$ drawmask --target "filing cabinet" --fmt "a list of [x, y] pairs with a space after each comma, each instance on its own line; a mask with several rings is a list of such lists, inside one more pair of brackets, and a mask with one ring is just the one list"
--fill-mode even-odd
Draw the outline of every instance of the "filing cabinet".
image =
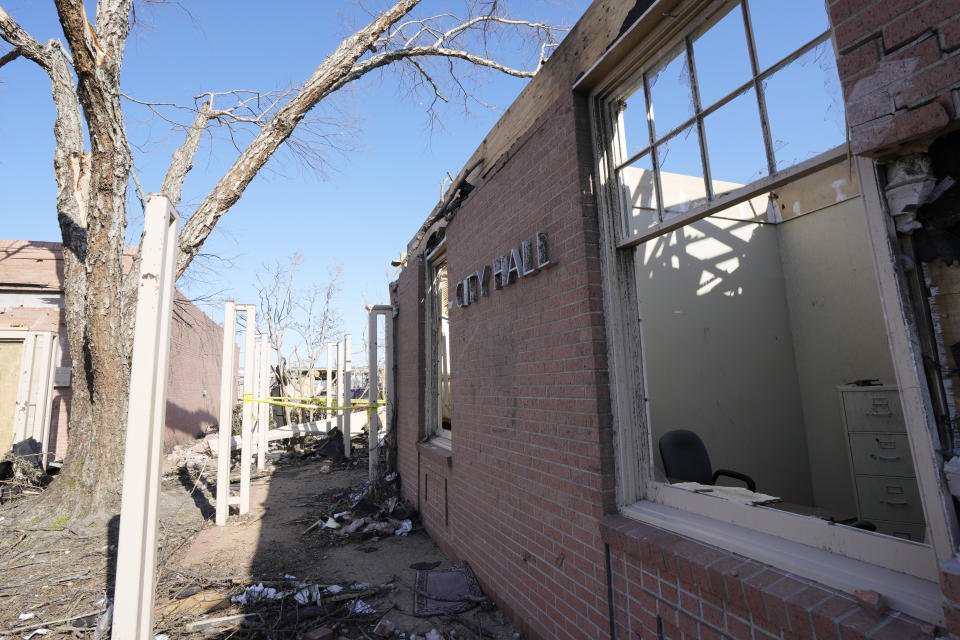
[[856, 497], [858, 518], [872, 522], [881, 533], [921, 542], [925, 539], [925, 524], [898, 391], [895, 386], [861, 386], [846, 385], [838, 387], [853, 485]]

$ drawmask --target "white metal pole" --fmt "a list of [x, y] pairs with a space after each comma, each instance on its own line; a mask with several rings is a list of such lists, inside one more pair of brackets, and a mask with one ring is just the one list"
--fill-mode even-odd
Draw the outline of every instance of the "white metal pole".
[[[329, 407], [333, 401], [332, 390], [333, 354], [333, 350], [336, 344], [328, 342], [327, 345], [326, 363], [325, 398], [324, 403]], [[325, 413], [327, 430], [329, 430], [332, 416], [328, 409]]]
[[[258, 397], [265, 400], [270, 396], [269, 371], [269, 346], [266, 334], [260, 334], [258, 338], [257, 350], [259, 355], [258, 362]], [[269, 405], [265, 402], [261, 402], [257, 405], [258, 425], [258, 450], [257, 465], [259, 471], [265, 469], [265, 456], [267, 448], [269, 423]]]
[[255, 349], [255, 305], [243, 305], [246, 315], [245, 321], [244, 374], [242, 416], [241, 452], [240, 465], [240, 497], [239, 512], [241, 516], [250, 512], [250, 487], [252, 452], [252, 434], [254, 403], [249, 401], [254, 394], [256, 389], [255, 382], [257, 367]]
[[229, 508], [230, 467], [232, 436], [232, 411], [235, 400], [234, 369], [236, 314], [236, 304], [232, 301], [226, 301], [224, 315], [223, 342], [220, 394], [220, 413], [217, 458], [216, 525], [225, 526]]
[[157, 516], [161, 475], [161, 455], [165, 418], [172, 309], [176, 261], [175, 257], [178, 214], [164, 195], [150, 194], [145, 214], [130, 383], [119, 540], [112, 637], [146, 640], [152, 637], [157, 541]]
[[343, 377], [344, 373], [343, 360], [344, 343], [341, 341], [336, 344], [336, 365], [337, 369], [335, 389], [335, 394], [336, 402], [333, 404], [338, 408], [335, 410], [336, 424], [342, 433], [344, 426], [344, 420], [343, 411], [339, 410], [343, 403], [344, 394], [343, 393]]
[[352, 378], [351, 334], [346, 334], [344, 338], [343, 361], [343, 386], [344, 408], [341, 412], [343, 415], [343, 432], [344, 454], [348, 460], [351, 456], [351, 431], [352, 411], [350, 408], [352, 401], [351, 376]]
[[377, 413], [378, 387], [378, 335], [377, 320], [379, 313], [374, 306], [368, 306], [368, 403], [372, 408], [367, 408], [368, 424], [368, 481], [373, 484], [377, 478], [377, 469], [379, 433], [379, 417]]
[[393, 321], [393, 307], [387, 306], [384, 315], [385, 368], [385, 372], [384, 393], [386, 401], [385, 420], [385, 431], [389, 431], [394, 422], [395, 401], [394, 378], [394, 344]]

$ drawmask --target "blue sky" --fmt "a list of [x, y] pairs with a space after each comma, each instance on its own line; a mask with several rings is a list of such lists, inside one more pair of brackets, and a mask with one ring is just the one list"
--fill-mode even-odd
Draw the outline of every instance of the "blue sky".
[[[224, 216], [205, 245], [204, 252], [231, 260], [227, 265], [216, 262], [179, 285], [189, 297], [218, 292], [241, 303], [255, 302], [257, 268], [300, 251], [306, 258], [297, 280], [301, 288], [326, 279], [330, 267], [343, 263], [342, 292], [336, 300], [359, 355], [366, 318], [364, 304], [386, 303], [392, 266], [440, 197], [441, 182], [447, 172], [455, 176], [498, 118], [527, 82], [485, 71], [477, 75], [477, 96], [495, 109], [472, 103], [469, 114], [455, 101], [441, 110], [442, 127], [431, 127], [422, 100], [402, 89], [396, 73], [376, 74], [353, 85], [335, 103], [339, 113], [354, 125], [341, 139], [355, 149], [344, 155], [327, 153], [328, 166], [321, 178], [283, 152], [272, 160], [248, 188], [239, 203]], [[137, 99], [190, 104], [197, 93], [241, 88], [268, 91], [303, 81], [341, 39], [369, 18], [352, 2], [183, 2], [190, 12], [164, 5], [146, 11], [129, 41], [123, 75], [124, 91]], [[21, 59], [0, 69], [0, 222], [0, 238], [58, 241], [53, 170], [53, 111], [48, 80], [34, 64]], [[145, 191], [158, 191], [171, 154], [182, 139], [163, 122], [128, 102], [125, 106], [128, 135], [134, 146], [136, 173]], [[221, 135], [211, 144], [205, 141], [185, 185], [182, 210], [190, 212], [236, 156], [229, 142]], [[60, 36], [52, 3], [35, 0], [7, 0], [3, 8], [39, 41]], [[587, 0], [526, 0], [509, 4], [514, 15], [572, 26], [588, 4]], [[131, 199], [128, 241], [137, 242], [140, 229], [140, 205]], [[460, 3], [424, 2], [425, 12]], [[210, 316], [222, 320], [222, 309], [205, 307]], [[364, 3], [371, 11], [381, 5]]]

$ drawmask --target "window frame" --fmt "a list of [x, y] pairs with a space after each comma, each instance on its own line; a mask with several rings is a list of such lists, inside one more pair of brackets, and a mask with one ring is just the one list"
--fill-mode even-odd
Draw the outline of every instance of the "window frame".
[[[915, 336], [909, 318], [913, 315], [902, 270], [896, 258], [896, 232], [883, 204], [873, 162], [863, 158], [850, 159], [844, 144], [746, 185], [627, 239], [624, 234], [624, 199], [617, 171], [650, 150], [651, 146], [625, 160], [618, 102], [644, 74], [672, 56], [683, 42], [731, 2], [727, 0], [662, 0], [655, 2], [577, 83], [574, 90], [588, 92], [595, 159], [608, 345], [617, 481], [617, 502], [622, 514], [730, 549], [847, 591], [866, 580], [881, 587], [893, 606], [928, 620], [943, 618], [938, 601], [928, 608], [916, 597], [918, 587], [937, 580], [938, 563], [951, 557], [958, 538], [956, 518], [936, 465], [936, 425]], [[846, 159], [857, 164], [883, 311], [928, 533], [928, 542], [919, 544], [761, 507], [732, 504], [653, 480], [653, 445], [646, 400], [646, 374], [634, 268], [634, 251], [646, 242], [750, 198]], [[792, 563], [776, 554], [750, 553], [750, 548], [711, 534], [709, 529], [743, 531], [745, 539], [762, 540], [772, 549], [800, 548], [820, 558], [819, 562]], [[828, 30], [773, 66], [766, 77], [819, 44]], [[830, 567], [839, 561], [846, 577], [838, 579]], [[661, 137], [666, 138], [690, 124], [690, 119]], [[742, 86], [719, 102], [740, 94]], [[663, 208], [658, 192], [658, 212]]]
[[[426, 255], [425, 286], [426, 295], [424, 301], [426, 309], [424, 330], [426, 355], [425, 380], [427, 392], [424, 396], [425, 403], [424, 412], [424, 428], [423, 439], [448, 448], [452, 448], [452, 430], [443, 428], [441, 415], [442, 407], [440, 397], [440, 355], [437, 340], [437, 323], [443, 315], [441, 309], [442, 301], [438, 290], [437, 269], [440, 264], [447, 265], [446, 244], [445, 238]], [[447, 286], [449, 298], [449, 269], [447, 275]], [[449, 349], [449, 320], [448, 322], [448, 351]]]

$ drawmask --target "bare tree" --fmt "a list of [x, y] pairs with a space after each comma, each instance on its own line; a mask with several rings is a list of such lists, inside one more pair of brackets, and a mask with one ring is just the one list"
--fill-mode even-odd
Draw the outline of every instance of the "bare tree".
[[[54, 166], [57, 188], [57, 212], [64, 248], [64, 280], [67, 331], [74, 371], [69, 449], [60, 481], [45, 495], [63, 515], [109, 514], [119, 505], [126, 420], [132, 330], [139, 259], [126, 269], [122, 258], [127, 219], [126, 196], [134, 160], [125, 129], [120, 75], [132, 18], [133, 0], [99, 0], [92, 24], [81, 0], [54, 0], [64, 43], [54, 36], [43, 44], [0, 7], [0, 38], [13, 48], [0, 57], [0, 68], [22, 58], [36, 64], [49, 78], [56, 112]], [[489, 45], [505, 32], [529, 33], [536, 45], [552, 41], [552, 26], [509, 17], [498, 2], [468, 1], [463, 16], [452, 12], [418, 15], [419, 0], [398, 0], [340, 43], [300, 86], [287, 93], [251, 99], [251, 94], [237, 91], [213, 92], [200, 95], [182, 145], [174, 153], [161, 189], [175, 206], [180, 204], [182, 188], [203, 135], [210, 125], [249, 125], [257, 130], [249, 144], [240, 145], [235, 161], [194, 210], [178, 234], [177, 276], [187, 268], [221, 217], [237, 202], [250, 182], [317, 105], [353, 81], [389, 65], [399, 65], [417, 85], [430, 91], [435, 100], [449, 100], [441, 86], [464, 92], [457, 74], [463, 71], [462, 62], [520, 77], [531, 77], [536, 70], [514, 68], [497, 60]]]
[[[308, 395], [315, 396], [314, 380], [328, 341], [339, 333], [341, 325], [340, 315], [333, 305], [334, 298], [340, 290], [337, 284], [342, 274], [342, 265], [338, 265], [329, 271], [329, 280], [324, 283], [315, 283], [307, 290], [298, 294], [298, 305], [300, 313], [300, 320], [294, 323], [294, 327], [300, 339], [294, 347], [293, 352], [299, 375], [307, 371], [309, 386]], [[304, 409], [300, 409], [300, 422], [312, 420], [313, 416], [307, 417]]]
[[[259, 300], [259, 317], [266, 325], [268, 339], [276, 355], [277, 364], [273, 372], [282, 390], [289, 384], [289, 378], [283, 349], [287, 330], [293, 321], [293, 316], [296, 306], [294, 287], [294, 279], [297, 268], [302, 265], [304, 260], [302, 253], [298, 252], [289, 257], [287, 266], [276, 260], [273, 266], [263, 265], [263, 272], [257, 274], [257, 284]], [[285, 422], [290, 423], [290, 412], [288, 407], [283, 407]]]

